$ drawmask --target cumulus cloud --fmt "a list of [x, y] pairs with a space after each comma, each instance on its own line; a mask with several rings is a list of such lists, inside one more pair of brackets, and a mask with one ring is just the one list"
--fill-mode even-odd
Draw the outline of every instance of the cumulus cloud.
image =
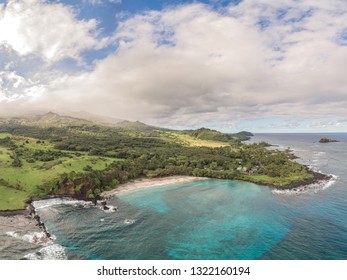
[[[262, 85], [267, 72], [272, 69], [262, 61], [271, 58], [271, 52], [256, 43], [261, 39], [255, 31], [239, 23], [237, 19], [222, 16], [201, 5], [190, 5], [163, 12], [150, 12], [144, 15], [140, 15], [121, 23], [114, 38], [119, 41], [119, 48], [117, 52], [98, 63], [93, 72], [69, 80], [72, 89], [81, 86], [81, 78], [84, 82], [80, 91], [83, 95], [82, 103], [96, 105], [92, 101], [97, 94], [100, 102], [107, 100], [109, 106], [104, 106], [103, 111], [113, 112], [115, 110], [123, 116], [129, 116], [129, 107], [133, 114], [132, 118], [161, 118], [175, 115], [217, 112], [225, 106], [255, 106], [257, 101], [252, 98], [252, 90]], [[66, 88], [59, 90], [57, 94], [62, 95]], [[85, 94], [92, 91], [94, 94]]]
[[[319, 118], [346, 119], [347, 81], [345, 77], [345, 66], [347, 62], [347, 4], [340, 0], [334, 0], [329, 2], [308, 0], [299, 1], [289, 0], [278, 1], [244, 0], [238, 5], [233, 5], [217, 11], [206, 5], [198, 4], [182, 5], [168, 8], [162, 11], [148, 11], [125, 19], [118, 24], [118, 28], [112, 38], [118, 47], [116, 51], [102, 60], [97, 61], [93, 70], [71, 76], [57, 75], [48, 83], [44, 93], [35, 96], [35, 104], [42, 106], [54, 103], [57, 109], [66, 108], [70, 110], [81, 108], [97, 113], [101, 113], [129, 119], [137, 119], [159, 125], [170, 126], [199, 125], [213, 121], [227, 124], [236, 120], [278, 117], [286, 118], [288, 127], [296, 128], [300, 119]], [[90, 35], [96, 23], [80, 22], [80, 33], [91, 39], [89, 47], [96, 43]], [[57, 47], [56, 55], [70, 53], [64, 44]], [[70, 56], [74, 56], [82, 49], [75, 48]], [[39, 49], [36, 44], [31, 50]]]
[[34, 97], [40, 95], [44, 90], [44, 86], [37, 83], [20, 75], [13, 71], [0, 71], [0, 102], [5, 101], [9, 102], [11, 101], [15, 101], [22, 97]]
[[96, 34], [97, 21], [92, 19], [84, 21], [77, 20], [74, 11], [70, 7], [59, 4], [52, 4], [42, 0], [10, 0], [7, 4], [0, 9], [0, 45], [10, 48], [17, 52], [20, 56], [35, 55], [39, 56], [49, 62], [54, 62], [68, 57], [78, 60], [81, 52], [88, 49], [101, 47], [106, 41], [97, 41]]

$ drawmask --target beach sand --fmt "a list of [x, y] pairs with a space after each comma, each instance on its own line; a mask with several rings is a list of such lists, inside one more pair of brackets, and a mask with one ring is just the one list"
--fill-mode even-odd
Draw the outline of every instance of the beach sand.
[[157, 186], [179, 183], [189, 182], [210, 179], [205, 177], [182, 176], [168, 176], [170, 177], [151, 178], [153, 179], [147, 178], [135, 180], [124, 184], [119, 185], [116, 189], [110, 191], [106, 191], [102, 193], [102, 197], [106, 198], [111, 197], [119, 193], [128, 191]]

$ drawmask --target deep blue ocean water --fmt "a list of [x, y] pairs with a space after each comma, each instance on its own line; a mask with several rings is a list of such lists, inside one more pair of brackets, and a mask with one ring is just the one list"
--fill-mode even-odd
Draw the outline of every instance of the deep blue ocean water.
[[[289, 147], [301, 158], [297, 160], [323, 173], [336, 175], [334, 182], [313, 186], [304, 193], [290, 192], [276, 192], [268, 187], [245, 182], [221, 180], [209, 180], [160, 186], [120, 193], [108, 203], [118, 207], [118, 212], [105, 212], [99, 208], [72, 201], [66, 202], [59, 201], [43, 202], [37, 210], [49, 230], [56, 238], [54, 243], [33, 252], [26, 252], [24, 258], [112, 259], [343, 259], [347, 258], [347, 134], [257, 134], [250, 142], [266, 141], [277, 146], [271, 148], [285, 149]], [[324, 136], [341, 140], [337, 143], [322, 144], [317, 141]]]

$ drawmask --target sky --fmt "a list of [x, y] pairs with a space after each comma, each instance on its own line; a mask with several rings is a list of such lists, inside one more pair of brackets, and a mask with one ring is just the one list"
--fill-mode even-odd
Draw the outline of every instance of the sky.
[[245, 130], [256, 132], [347, 132], [347, 0], [318, 1], [314, 0], [233, 0], [175, 1], [159, 0], [0, 0], [0, 116], [11, 116], [52, 111], [62, 113], [85, 111], [96, 114], [130, 120], [137, 120], [156, 126], [179, 129], [207, 127], [226, 132]]

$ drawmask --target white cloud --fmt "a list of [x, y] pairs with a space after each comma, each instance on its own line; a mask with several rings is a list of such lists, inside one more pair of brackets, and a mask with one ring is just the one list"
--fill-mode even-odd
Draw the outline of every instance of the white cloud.
[[320, 121], [318, 122], [316, 121], [309, 124], [308, 127], [313, 128], [327, 128], [340, 127], [344, 125], [340, 122], [332, 121]]
[[344, 1], [334, 0], [328, 2], [305, 0], [301, 1], [289, 0], [278, 1], [244, 0], [241, 4], [229, 7], [221, 12], [214, 11], [207, 6], [198, 4], [183, 5], [161, 11], [151, 11], [128, 18], [121, 22], [113, 38], [119, 43], [118, 51], [97, 62], [93, 71], [73, 76], [53, 75], [45, 90], [45, 94], [35, 97], [35, 103], [42, 107], [46, 104], [72, 110], [81, 108], [94, 112], [125, 118], [142, 120], [165, 126], [193, 126], [213, 121], [228, 123], [243, 119], [282, 117], [287, 120], [282, 126], [294, 129], [300, 126], [301, 118], [347, 119], [347, 81], [345, 77], [345, 66], [347, 62], [347, 48], [342, 34], [347, 28], [347, 5]]
[[24, 97], [35, 97], [43, 93], [44, 89], [44, 86], [37, 83], [20, 75], [13, 71], [0, 71], [0, 102], [2, 101], [6, 102], [11, 101], [15, 101]]
[[101, 0], [83, 0], [83, 2], [89, 3], [93, 5], [99, 5], [104, 3], [105, 2], [109, 2], [115, 4], [121, 4], [122, 2], [122, 0], [103, 0], [105, 1]]
[[[293, 112], [300, 112], [306, 115], [323, 116], [331, 107], [326, 103], [333, 103], [345, 97], [346, 86], [343, 69], [347, 58], [347, 49], [337, 44], [333, 39], [337, 32], [343, 26], [341, 21], [346, 21], [343, 16], [333, 16], [329, 22], [334, 26], [325, 27], [320, 22], [322, 17], [327, 17], [331, 12], [318, 7], [316, 14], [303, 16], [312, 5], [286, 7], [289, 13], [282, 19], [277, 19], [276, 11], [283, 6], [260, 3], [263, 7], [253, 6], [254, 1], [245, 1], [239, 6], [230, 8], [229, 14], [219, 14], [201, 5], [183, 6], [162, 12], [150, 12], [144, 15], [138, 15], [122, 23], [116, 35], [120, 43], [119, 51], [98, 64], [94, 72], [88, 75], [87, 88], [83, 89], [84, 94], [90, 90], [97, 93], [122, 115], [126, 115], [129, 108], [136, 118], [160, 118], [164, 121], [185, 123], [196, 116], [203, 122], [211, 118], [223, 120], [234, 118], [247, 118], [250, 112], [265, 117], [273, 115], [293, 115]], [[272, 23], [267, 30], [260, 30], [258, 23], [259, 17], [268, 17]], [[294, 24], [285, 24], [284, 20], [302, 18]], [[85, 98], [87, 104], [93, 99], [92, 95]], [[341, 107], [335, 113], [345, 114]], [[280, 45], [281, 51], [274, 49], [274, 45]], [[293, 33], [293, 29], [305, 30]], [[321, 104], [327, 104], [327, 108], [322, 108]], [[105, 109], [111, 111], [106, 104]]]
[[89, 3], [93, 5], [98, 5], [102, 3], [102, 0], [83, 0], [84, 3]]
[[0, 45], [4, 45], [13, 49], [21, 56], [26, 56], [32, 54], [37, 55], [49, 62], [57, 61], [69, 57], [74, 59], [78, 59], [81, 52], [85, 50], [102, 46], [105, 42], [99, 42], [96, 38], [96, 32], [97, 22], [94, 20], [83, 21], [77, 20], [73, 10], [69, 7], [61, 4], [52, 4], [45, 1], [37, 0], [10, 0], [0, 11]]

